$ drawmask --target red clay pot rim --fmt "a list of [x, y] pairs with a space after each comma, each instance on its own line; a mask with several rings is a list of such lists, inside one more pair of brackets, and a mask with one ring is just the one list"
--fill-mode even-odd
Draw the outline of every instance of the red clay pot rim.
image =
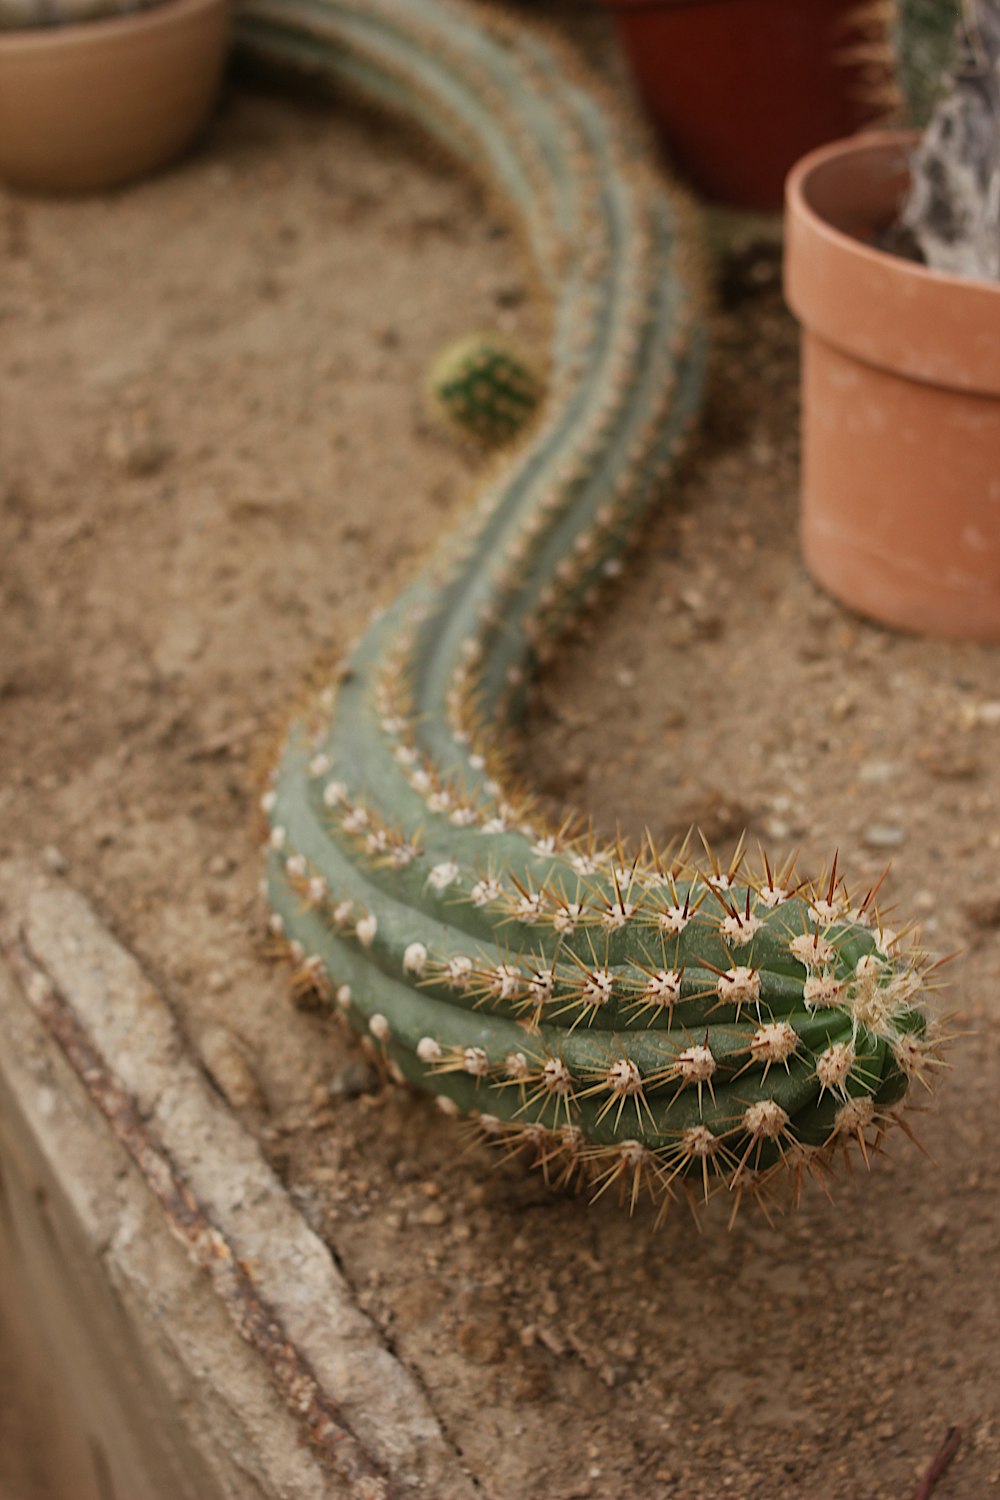
[[[710, 6], [726, 6], [745, 2], [743, 0], [597, 0], [597, 2], [611, 9], [630, 11], [674, 10], [688, 8], [706, 8]], [[587, 8], [585, 2], [580, 8]]]
[[[794, 313], [806, 327], [864, 361], [922, 381], [990, 395], [1000, 395], [1000, 283], [940, 272], [879, 249], [834, 226], [813, 207], [808, 194], [817, 176], [833, 161], [908, 154], [921, 138], [918, 132], [866, 132], [814, 149], [794, 166], [786, 180], [786, 297]], [[975, 343], [964, 339], [956, 350], [947, 348], [948, 326], [958, 308], [962, 323], [981, 332]], [[824, 298], [824, 279], [841, 283], [852, 295]], [[882, 341], [879, 324], [892, 326], [898, 337]]]
[[43, 53], [68, 45], [75, 47], [105, 45], [113, 34], [133, 36], [167, 27], [182, 17], [192, 16], [228, 4], [230, 0], [157, 0], [149, 7], [140, 11], [122, 13], [73, 23], [0, 30], [0, 49], [9, 57], [17, 54], [28, 55]]

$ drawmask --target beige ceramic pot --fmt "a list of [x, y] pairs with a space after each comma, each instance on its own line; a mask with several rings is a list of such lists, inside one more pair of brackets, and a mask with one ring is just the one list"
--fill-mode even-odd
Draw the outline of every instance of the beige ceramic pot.
[[859, 136], [813, 152], [793, 169], [786, 187], [785, 287], [788, 303], [802, 324], [802, 540], [806, 564], [816, 580], [849, 605], [888, 624], [929, 634], [1000, 641], [1000, 285], [943, 275], [875, 248], [872, 240], [894, 220], [908, 181], [908, 158], [915, 136], [878, 134]]
[[78, 24], [0, 32], [0, 178], [15, 186], [44, 191], [74, 191], [110, 187], [157, 168], [181, 153], [204, 125], [217, 92], [228, 41], [228, 0], [167, 0], [146, 11]]

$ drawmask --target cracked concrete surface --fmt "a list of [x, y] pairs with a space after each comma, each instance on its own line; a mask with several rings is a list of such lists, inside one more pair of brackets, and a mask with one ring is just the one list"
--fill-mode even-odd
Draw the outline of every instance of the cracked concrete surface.
[[[464, 1500], [474, 1494], [421, 1389], [356, 1305], [331, 1253], [305, 1223], [246, 1132], [211, 1089], [164, 1004], [133, 957], [112, 937], [80, 894], [22, 861], [0, 865], [0, 932], [6, 957], [0, 972], [0, 1160], [3, 1164], [2, 1299], [16, 1337], [57, 1388], [61, 1413], [56, 1472], [72, 1477], [74, 1498], [104, 1500], [108, 1494], [154, 1496], [335, 1496], [430, 1495], [436, 1500]], [[282, 1334], [262, 1350], [248, 1341], [257, 1326], [233, 1300], [228, 1258], [264, 1308], [267, 1335]], [[327, 1449], [304, 1429], [310, 1375], [334, 1429]], [[203, 1211], [205, 1223], [189, 1234], [194, 1203]], [[171, 1215], [171, 1172], [181, 1209]], [[66, 1046], [69, 1025], [79, 1046]], [[134, 1147], [136, 1130], [149, 1146]]]

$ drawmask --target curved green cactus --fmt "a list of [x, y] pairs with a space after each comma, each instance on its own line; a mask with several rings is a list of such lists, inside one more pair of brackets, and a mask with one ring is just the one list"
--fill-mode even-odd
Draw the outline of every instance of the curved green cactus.
[[486, 447], [498, 447], [518, 436], [532, 417], [544, 393], [543, 384], [527, 358], [509, 341], [493, 334], [464, 335], [442, 350], [432, 364], [428, 378], [428, 390], [433, 410], [459, 431], [471, 435]]
[[368, 1038], [394, 1076], [436, 1093], [445, 1111], [473, 1116], [484, 1136], [532, 1154], [551, 1178], [669, 1199], [683, 1183], [762, 1194], [783, 1174], [795, 1190], [807, 1174], [824, 1179], [835, 1152], [855, 1140], [866, 1153], [895, 1118], [912, 1078], [926, 1074], [934, 1055], [918, 1000], [920, 961], [900, 958], [868, 899], [853, 907], [836, 873], [819, 889], [765, 866], [756, 875], [646, 848], [630, 854], [543, 824], [523, 795], [509, 785], [490, 726], [518, 709], [527, 673], [552, 656], [560, 629], [582, 607], [594, 606], [660, 485], [698, 404], [705, 343], [683, 213], [611, 101], [583, 80], [558, 45], [524, 24], [436, 0], [247, 0], [241, 25], [243, 43], [266, 57], [311, 69], [415, 120], [505, 195], [519, 216], [554, 313], [549, 401], [531, 433], [424, 575], [370, 626], [308, 720], [293, 727], [263, 805], [271, 823], [266, 883], [274, 928], [291, 945], [299, 975]]

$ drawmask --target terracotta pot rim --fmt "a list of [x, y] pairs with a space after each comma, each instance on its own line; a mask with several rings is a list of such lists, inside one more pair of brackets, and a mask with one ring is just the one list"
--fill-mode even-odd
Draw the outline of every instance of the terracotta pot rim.
[[832, 161], [898, 152], [905, 159], [921, 140], [920, 131], [891, 131], [867, 131], [821, 146], [799, 160], [787, 175], [785, 190], [786, 208], [807, 223], [815, 234], [840, 248], [844, 253], [880, 266], [891, 264], [898, 274], [915, 282], [954, 287], [957, 295], [980, 293], [997, 294], [1000, 284], [989, 280], [942, 272], [867, 244], [833, 225], [814, 208], [809, 200], [808, 191], [815, 174]]
[[56, 51], [64, 47], [104, 46], [112, 35], [130, 38], [170, 26], [183, 17], [193, 16], [205, 11], [227, 7], [231, 0], [157, 0], [146, 9], [66, 24], [0, 30], [0, 50], [10, 58], [18, 54], [28, 56]]
[[920, 135], [912, 132], [870, 132], [826, 145], [802, 158], [786, 179], [785, 291], [787, 303], [805, 328], [859, 361], [921, 383], [993, 397], [1000, 395], [1000, 283], [939, 272], [876, 247], [862, 238], [890, 224], [907, 186], [909, 156]]

